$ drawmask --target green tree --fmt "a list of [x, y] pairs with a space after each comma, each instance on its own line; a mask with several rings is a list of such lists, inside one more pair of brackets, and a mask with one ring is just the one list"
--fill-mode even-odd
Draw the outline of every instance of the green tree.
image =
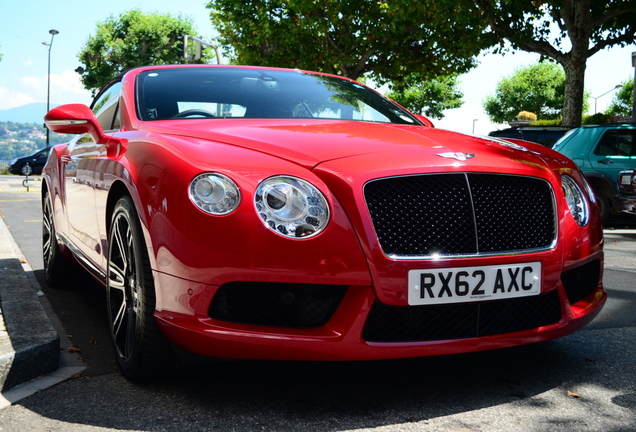
[[563, 100], [565, 81], [565, 74], [562, 67], [554, 63], [546, 61], [518, 69], [511, 75], [502, 79], [497, 85], [495, 95], [487, 96], [483, 102], [483, 107], [490, 120], [496, 123], [504, 123], [514, 120], [520, 111], [528, 111], [536, 114], [539, 119], [553, 119], [560, 116], [563, 105]]
[[306, 69], [342, 75], [354, 79], [369, 75], [377, 82], [401, 81], [410, 74], [431, 78], [465, 72], [475, 66], [474, 56], [493, 40], [476, 37], [484, 31], [484, 24], [475, 6], [469, 3], [459, 6], [455, 0], [428, 0], [392, 2], [377, 0], [212, 0], [206, 5], [211, 11], [211, 19], [219, 33], [221, 44], [232, 49], [231, 55], [236, 63]]
[[505, 41], [514, 49], [538, 53], [542, 56], [553, 59], [563, 66], [566, 77], [563, 111], [563, 124], [570, 126], [580, 126], [583, 111], [585, 70], [587, 59], [602, 49], [614, 46], [625, 46], [636, 41], [636, 0], [614, 0], [610, 1], [588, 0], [543, 0], [539, 1], [517, 0], [460, 0], [465, 4], [478, 6], [485, 21], [489, 27], [488, 33], [499, 38], [499, 50], [505, 50]]
[[401, 105], [415, 113], [424, 115], [431, 118], [440, 119], [444, 117], [443, 111], [461, 107], [463, 104], [462, 98], [463, 94], [458, 88], [458, 81], [456, 76], [449, 76], [431, 80], [421, 80], [416, 77], [408, 77], [404, 82], [391, 85], [391, 91], [386, 95]]
[[605, 112], [610, 115], [626, 117], [632, 117], [633, 102], [634, 80], [633, 78], [623, 82], [619, 90], [614, 95], [611, 103]]
[[117, 17], [111, 16], [103, 22], [97, 24], [97, 31], [90, 38], [77, 57], [84, 65], [75, 69], [81, 76], [82, 82], [85, 88], [95, 93], [113, 78], [128, 69], [144, 65], [184, 63], [183, 57], [179, 55], [178, 36], [195, 34], [195, 29], [191, 19], [180, 16], [174, 16], [170, 14], [144, 13], [136, 9], [122, 13]]

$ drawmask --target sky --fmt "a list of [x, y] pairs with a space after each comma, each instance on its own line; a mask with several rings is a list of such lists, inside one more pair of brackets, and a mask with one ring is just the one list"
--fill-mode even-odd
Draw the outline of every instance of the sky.
[[[209, 18], [209, 10], [205, 8], [208, 0], [155, 0], [151, 1], [133, 0], [113, 0], [94, 2], [83, 0], [30, 0], [24, 3], [5, 0], [0, 3], [0, 14], [3, 18], [3, 23], [0, 27], [0, 52], [3, 56], [0, 62], [0, 111], [36, 102], [47, 102], [47, 83], [48, 47], [42, 42], [51, 43], [50, 29], [54, 29], [60, 32], [54, 36], [50, 51], [51, 62], [50, 91], [50, 104], [78, 103], [91, 104], [91, 95], [82, 86], [78, 74], [73, 71], [81, 64], [76, 56], [96, 29], [96, 24], [125, 11], [137, 8], [145, 12], [169, 13], [192, 18], [201, 38], [211, 40], [215, 34]], [[520, 68], [535, 63], [540, 57], [536, 54], [518, 52], [504, 56], [496, 54], [484, 54], [479, 57], [479, 66], [460, 78], [460, 88], [464, 94], [464, 105], [458, 109], [445, 111], [445, 119], [433, 121], [436, 126], [465, 133], [486, 135], [489, 131], [507, 127], [490, 123], [482, 108], [482, 101], [486, 96], [494, 94], [498, 82]], [[634, 76], [634, 69], [631, 62], [631, 53], [636, 51], [636, 45], [604, 50], [588, 59], [585, 87], [596, 100], [598, 111], [602, 112], [612, 99], [614, 87]], [[592, 113], [594, 108], [594, 99], [590, 99]]]

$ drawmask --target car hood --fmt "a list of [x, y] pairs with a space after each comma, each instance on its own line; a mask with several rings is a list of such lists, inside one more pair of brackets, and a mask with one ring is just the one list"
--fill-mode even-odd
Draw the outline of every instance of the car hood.
[[152, 132], [217, 142], [247, 148], [272, 155], [312, 169], [323, 163], [346, 159], [352, 164], [380, 173], [383, 166], [390, 170], [415, 168], [448, 166], [452, 168], [464, 162], [462, 154], [473, 155], [472, 163], [487, 171], [517, 170], [521, 166], [537, 168], [546, 164], [545, 155], [496, 138], [471, 136], [449, 131], [421, 126], [361, 122], [357, 121], [283, 120], [254, 121], [233, 119], [206, 121], [196, 120], [156, 122], [145, 125], [142, 129]]

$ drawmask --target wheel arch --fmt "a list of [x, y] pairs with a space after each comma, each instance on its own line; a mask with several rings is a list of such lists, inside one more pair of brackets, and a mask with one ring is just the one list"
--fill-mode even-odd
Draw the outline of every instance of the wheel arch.
[[[106, 228], [106, 233], [107, 239], [110, 235], [111, 225], [112, 218], [114, 211], [116, 205], [120, 198], [124, 196], [129, 196], [132, 200], [132, 195], [127, 187], [124, 183], [120, 181], [115, 181], [111, 186], [108, 196], [106, 204], [105, 214]], [[134, 204], [134, 198], [133, 201]]]
[[43, 179], [41, 183], [41, 200], [44, 200], [44, 198], [49, 190], [48, 182], [44, 179]]
[[123, 196], [128, 196], [131, 200], [137, 214], [143, 238], [152, 268], [155, 268], [155, 258], [152, 252], [152, 243], [150, 240], [148, 231], [144, 223], [142, 209], [140, 209], [133, 193], [128, 186], [123, 181], [118, 180], [111, 185], [106, 203], [105, 214], [105, 235], [107, 239], [110, 238], [112, 218], [117, 203]]

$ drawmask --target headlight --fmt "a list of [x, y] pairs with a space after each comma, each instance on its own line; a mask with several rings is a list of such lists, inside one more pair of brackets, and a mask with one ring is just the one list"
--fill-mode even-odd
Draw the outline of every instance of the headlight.
[[205, 173], [196, 177], [191, 181], [189, 191], [189, 196], [192, 202], [203, 211], [215, 215], [223, 215], [231, 213], [237, 208], [240, 203], [240, 193], [238, 188], [232, 180], [222, 174], [214, 173]]
[[589, 196], [592, 203], [596, 203], [596, 197], [594, 192], [586, 178], [585, 175], [581, 175], [581, 179], [584, 186], [588, 195]]
[[325, 198], [319, 190], [308, 182], [294, 177], [282, 176], [276, 176], [264, 180], [257, 188], [255, 194], [255, 204], [257, 212], [267, 227], [284, 236], [294, 238], [306, 238], [316, 235], [324, 229], [329, 219], [329, 209]]
[[573, 179], [566, 175], [562, 175], [562, 184], [567, 204], [571, 214], [579, 226], [586, 226], [589, 219], [589, 209], [583, 193], [579, 187]]

